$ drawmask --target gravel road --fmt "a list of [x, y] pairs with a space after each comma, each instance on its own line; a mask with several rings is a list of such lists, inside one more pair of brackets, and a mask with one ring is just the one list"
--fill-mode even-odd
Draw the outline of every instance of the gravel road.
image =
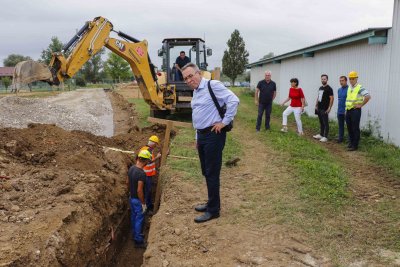
[[108, 137], [112, 136], [114, 132], [113, 119], [113, 112], [110, 100], [105, 92], [101, 89], [79, 89], [75, 91], [66, 92], [54, 97], [44, 98], [27, 98], [15, 96], [8, 96], [0, 99], [0, 128], [10, 127], [17, 128], [26, 128], [29, 123], [55, 124], [60, 127], [66, 130], [80, 130], [90, 132], [94, 134]]

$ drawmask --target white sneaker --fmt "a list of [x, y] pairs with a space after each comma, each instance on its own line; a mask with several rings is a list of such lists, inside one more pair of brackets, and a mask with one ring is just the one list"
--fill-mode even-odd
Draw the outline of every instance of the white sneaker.
[[287, 126], [286, 128], [285, 126], [279, 131], [286, 133], [288, 132]]
[[314, 135], [313, 138], [318, 139], [320, 139], [324, 137], [319, 134], [316, 135]]
[[323, 137], [318, 141], [322, 142], [326, 142], [329, 140], [325, 137]]

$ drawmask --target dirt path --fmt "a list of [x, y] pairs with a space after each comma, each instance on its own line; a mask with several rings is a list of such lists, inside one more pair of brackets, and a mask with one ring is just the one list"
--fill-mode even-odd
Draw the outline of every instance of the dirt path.
[[[294, 266], [316, 266], [327, 261], [321, 256], [315, 254], [311, 248], [306, 245], [300, 232], [279, 223], [275, 217], [273, 207], [268, 202], [280, 197], [281, 190], [275, 188], [282, 187], [285, 180], [290, 179], [288, 170], [282, 168], [279, 162], [284, 159], [257, 139], [256, 134], [248, 133], [247, 139], [240, 138], [241, 126], [238, 122], [238, 126], [232, 134], [246, 147], [245, 154], [241, 156], [241, 160], [239, 166], [231, 168], [223, 168], [221, 179], [221, 189], [222, 209], [220, 218], [203, 224], [195, 224], [192, 219], [199, 214], [192, 209], [195, 205], [206, 200], [206, 192], [204, 183], [196, 185], [182, 180], [180, 176], [171, 177], [164, 191], [164, 198], [159, 213], [154, 217], [149, 237], [151, 244], [145, 254], [145, 266]], [[254, 200], [261, 196], [263, 201], [259, 202]], [[263, 210], [262, 214], [257, 211]]]

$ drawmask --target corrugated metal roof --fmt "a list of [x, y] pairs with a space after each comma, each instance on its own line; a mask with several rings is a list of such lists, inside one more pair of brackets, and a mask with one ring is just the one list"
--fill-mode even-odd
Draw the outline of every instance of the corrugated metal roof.
[[[280, 63], [281, 60], [292, 57], [302, 55], [306, 57], [309, 56], [313, 56], [313, 52], [320, 50], [334, 47], [355, 42], [361, 40], [368, 39], [370, 43], [386, 43], [387, 31], [392, 27], [386, 27], [382, 28], [371, 28], [343, 36], [330, 40], [297, 50], [280, 55], [265, 59], [260, 60], [249, 64], [245, 66], [248, 68], [255, 66], [259, 66], [268, 63], [273, 62]], [[376, 41], [373, 40], [380, 40]]]
[[0, 67], [0, 75], [1, 77], [8, 76], [13, 76], [14, 67]]

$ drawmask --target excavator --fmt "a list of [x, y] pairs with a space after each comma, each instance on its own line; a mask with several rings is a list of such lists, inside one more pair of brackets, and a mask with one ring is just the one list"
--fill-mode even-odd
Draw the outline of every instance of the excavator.
[[[146, 40], [141, 41], [122, 32], [113, 30], [113, 24], [107, 19], [103, 17], [96, 17], [92, 21], [88, 21], [64, 47], [61, 52], [53, 53], [49, 66], [39, 62], [31, 61], [20, 62], [15, 69], [13, 80], [14, 85], [34, 82], [39, 80], [54, 85], [59, 85], [65, 80], [73, 77], [89, 59], [105, 47], [128, 62], [144, 99], [150, 106], [151, 116], [158, 117], [164, 117], [172, 112], [185, 112], [189, 110], [193, 92], [183, 81], [177, 81], [174, 68], [176, 51], [187, 51], [191, 62], [196, 63], [201, 70], [202, 76], [209, 79], [213, 78], [211, 72], [207, 71], [207, 56], [212, 55], [212, 50], [206, 47], [204, 41], [200, 38], [168, 38], [163, 40], [162, 48], [158, 50], [158, 56], [162, 57], [162, 68], [159, 72], [151, 62], [148, 52], [148, 44]], [[115, 32], [121, 39], [110, 37], [110, 32]]]

